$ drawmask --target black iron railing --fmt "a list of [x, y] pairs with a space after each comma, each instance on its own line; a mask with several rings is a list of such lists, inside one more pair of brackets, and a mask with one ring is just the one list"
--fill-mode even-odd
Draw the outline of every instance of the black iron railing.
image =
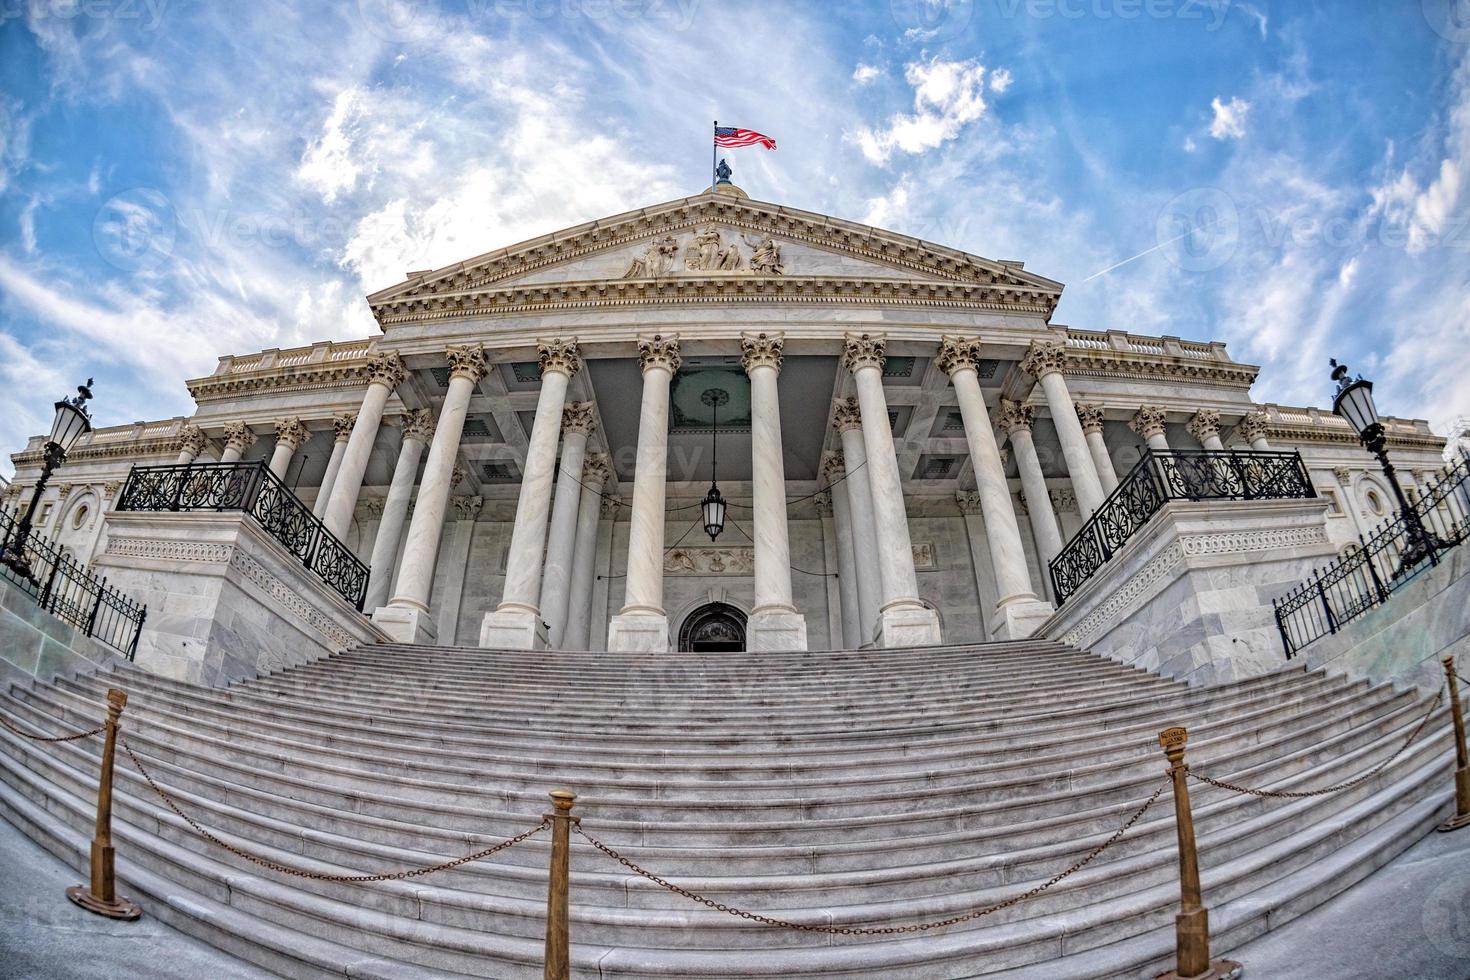
[[[146, 608], [108, 584], [105, 578], [99, 578], [70, 554], [33, 529], [28, 535], [23, 550], [34, 579], [29, 579], [0, 562], [0, 575], [32, 597], [41, 608], [131, 660], [135, 658], [140, 635], [146, 616]], [[0, 511], [0, 542], [13, 542], [16, 521], [9, 513]]]
[[1058, 605], [1072, 595], [1170, 501], [1292, 499], [1316, 495], [1298, 452], [1185, 450], [1147, 451], [1087, 522], [1050, 563], [1050, 574]]
[[240, 511], [250, 514], [262, 528], [340, 595], [361, 611], [369, 579], [369, 567], [355, 556], [262, 461], [225, 463], [210, 462], [133, 468], [119, 496], [118, 511]]
[[1413, 548], [1409, 522], [1402, 513], [1387, 519], [1338, 559], [1274, 602], [1276, 620], [1288, 658], [1313, 641], [1338, 630], [1373, 607], [1383, 603], [1418, 574], [1438, 564], [1443, 554], [1470, 537], [1470, 460], [1463, 459], [1443, 472], [1410, 506], [1429, 535], [1429, 548]]

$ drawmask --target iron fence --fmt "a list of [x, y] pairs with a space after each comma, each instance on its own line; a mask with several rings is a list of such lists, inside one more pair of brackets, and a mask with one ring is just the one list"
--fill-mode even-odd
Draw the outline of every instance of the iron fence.
[[1425, 488], [1409, 507], [1430, 536], [1430, 547], [1412, 547], [1410, 521], [1401, 513], [1386, 519], [1335, 562], [1320, 570], [1273, 603], [1276, 620], [1288, 660], [1307, 644], [1332, 633], [1379, 604], [1424, 571], [1437, 565], [1445, 551], [1463, 542], [1470, 533], [1470, 460], [1461, 459]]
[[1287, 499], [1316, 497], [1302, 459], [1297, 452], [1209, 450], [1146, 450], [1141, 459], [1048, 566], [1059, 606], [1107, 563], [1165, 504], [1171, 501]]
[[[23, 551], [35, 580], [27, 578], [0, 562], [0, 575], [34, 599], [41, 608], [131, 660], [135, 658], [139, 639], [146, 616], [146, 608], [96, 576], [82, 563], [39, 532], [33, 530], [28, 534]], [[0, 541], [12, 542], [17, 522], [11, 514], [0, 510]]]
[[353, 554], [269, 468], [264, 461], [223, 463], [209, 462], [133, 468], [119, 496], [118, 511], [239, 511], [247, 514], [327, 585], [361, 611], [369, 579], [369, 567]]

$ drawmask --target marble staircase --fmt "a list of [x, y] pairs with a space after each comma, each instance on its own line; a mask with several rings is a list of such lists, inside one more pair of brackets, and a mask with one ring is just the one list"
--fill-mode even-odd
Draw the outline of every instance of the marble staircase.
[[[96, 725], [108, 686], [129, 690], [123, 729], [135, 750], [186, 811], [223, 838], [272, 860], [333, 873], [386, 871], [450, 859], [535, 826], [553, 788], [575, 789], [584, 828], [635, 861], [718, 902], [812, 924], [903, 925], [948, 917], [1007, 898], [1064, 870], [1114, 832], [1164, 780], [1157, 731], [1175, 723], [1190, 727], [1189, 760], [1197, 771], [1255, 785], [1305, 789], [1345, 780], [1390, 758], [1432, 707], [1421, 695], [1294, 668], [1213, 688], [1194, 688], [1048, 641], [1024, 642], [838, 653], [669, 655], [499, 651], [384, 645], [360, 649], [220, 690], [171, 681], [128, 668], [10, 690], [0, 701], [6, 716], [45, 731]], [[1032, 900], [960, 926], [896, 938], [846, 937], [773, 929], [698, 906], [636, 876], [572, 837], [573, 976], [584, 977], [1148, 977], [1170, 964], [1178, 889], [1171, 800], [1166, 791], [1130, 832], [1089, 866]], [[487, 860], [405, 882], [326, 883], [268, 872], [202, 839], [166, 809], [120, 752], [114, 815], [121, 890], [156, 917], [286, 977], [540, 977], [549, 835], [543, 834]], [[1195, 817], [1218, 954], [1323, 902], [1408, 847], [1447, 812], [1453, 757], [1445, 702], [1416, 741], [1374, 778], [1335, 796], [1299, 801], [1257, 800], [1194, 783]], [[0, 814], [79, 869], [86, 867], [99, 740], [40, 745], [0, 730]]]

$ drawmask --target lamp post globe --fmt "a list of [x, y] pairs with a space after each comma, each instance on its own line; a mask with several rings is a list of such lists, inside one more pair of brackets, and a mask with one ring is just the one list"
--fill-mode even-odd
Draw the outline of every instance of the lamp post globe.
[[1333, 402], [1333, 412], [1347, 421], [1354, 429], [1365, 447], [1378, 461], [1398, 505], [1400, 517], [1405, 526], [1405, 544], [1399, 560], [1399, 575], [1426, 558], [1433, 559], [1444, 545], [1424, 526], [1420, 515], [1407, 499], [1397, 479], [1386, 449], [1386, 430], [1379, 416], [1373, 396], [1373, 383], [1360, 376], [1352, 378], [1346, 365], [1331, 359], [1331, 378], [1338, 386]]
[[89, 378], [85, 384], [78, 386], [77, 395], [54, 403], [53, 425], [43, 450], [42, 470], [33, 489], [27, 510], [8, 539], [0, 547], [0, 562], [17, 576], [34, 584], [38, 584], [25, 552], [25, 548], [32, 530], [35, 512], [52, 473], [64, 460], [79, 438], [91, 430], [91, 420], [85, 404], [93, 397], [91, 389], [94, 380]]

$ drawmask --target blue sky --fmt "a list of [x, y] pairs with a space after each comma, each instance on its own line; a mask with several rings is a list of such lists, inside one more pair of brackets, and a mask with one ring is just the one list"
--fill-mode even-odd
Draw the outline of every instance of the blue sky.
[[1264, 366], [1256, 397], [1288, 404], [1327, 403], [1326, 358], [1335, 354], [1376, 379], [1382, 408], [1444, 426], [1470, 408], [1470, 12], [1464, 0], [1233, 2], [1206, 0], [908, 0], [741, 3], [734, 0], [250, 0], [0, 0], [0, 448], [7, 454], [47, 424], [52, 399], [94, 374], [101, 425], [191, 411], [182, 379], [210, 373], [218, 356], [374, 332], [363, 296], [414, 269], [433, 267], [589, 219], [697, 192], [708, 183], [710, 119], [770, 133], [781, 148], [732, 151], [737, 181], [756, 198], [852, 218], [1006, 260], [1067, 283], [1056, 323], [1227, 341], [1235, 357]]

